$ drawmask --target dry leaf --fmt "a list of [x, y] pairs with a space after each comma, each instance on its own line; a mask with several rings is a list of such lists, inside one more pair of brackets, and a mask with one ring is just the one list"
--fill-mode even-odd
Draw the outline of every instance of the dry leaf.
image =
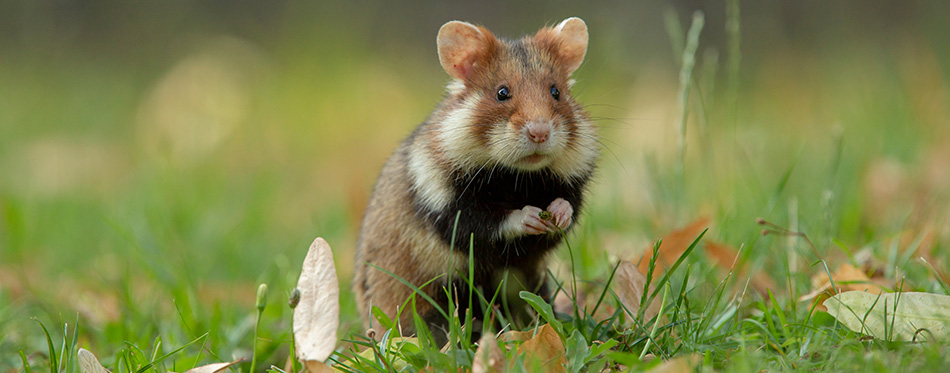
[[229, 362], [215, 363], [197, 367], [190, 369], [183, 373], [216, 373], [222, 371], [235, 364], [244, 360], [243, 358]]
[[535, 336], [520, 345], [518, 349], [519, 353], [527, 355], [529, 361], [533, 360], [539, 362], [544, 371], [551, 372], [565, 372], [566, 357], [565, 354], [565, 348], [560, 338], [552, 326], [548, 324], [544, 324]]
[[513, 330], [509, 330], [501, 334], [498, 338], [500, 341], [508, 343], [515, 342], [523, 342], [533, 338], [535, 334], [534, 330], [520, 331]]
[[337, 339], [336, 334], [339, 322], [339, 287], [331, 249], [327, 242], [323, 239], [318, 237], [313, 242], [304, 260], [303, 266], [297, 286], [300, 292], [300, 300], [293, 313], [293, 329], [297, 357], [308, 365], [310, 361], [324, 362], [334, 350]]
[[77, 354], [79, 362], [80, 368], [81, 373], [112, 373], [102, 366], [95, 355], [86, 349], [80, 348]]
[[683, 355], [672, 358], [649, 370], [649, 372], [660, 373], [670, 373], [689, 372], [693, 372], [702, 360], [701, 355], [694, 353], [693, 354]]
[[[571, 290], [566, 288], [557, 292], [554, 299], [551, 303], [552, 309], [555, 313], [558, 313], [570, 315], [574, 313], [575, 302], [581, 312], [593, 310], [598, 300], [597, 293], [589, 293], [582, 290], [584, 289], [577, 289], [578, 297], [572, 297]], [[615, 308], [608, 304], [601, 304], [591, 316], [599, 322], [608, 319], [614, 315]]]
[[[745, 279], [747, 276], [745, 265], [738, 265], [738, 250], [726, 244], [713, 241], [705, 241], [705, 247], [707, 255], [721, 268], [728, 271], [732, 270], [736, 277]], [[774, 289], [778, 286], [768, 275], [760, 271], [758, 271], [751, 275], [750, 286], [761, 294], [767, 294], [768, 289]], [[736, 284], [744, 284], [746, 281], [741, 281]]]
[[305, 360], [303, 362], [305, 371], [311, 373], [329, 373], [333, 372], [333, 369], [324, 363], [319, 361], [313, 360]]
[[507, 361], [496, 340], [492, 333], [485, 333], [480, 339], [473, 360], [472, 373], [505, 372]]
[[827, 298], [836, 294], [835, 290], [836, 288], [838, 293], [852, 291], [867, 291], [876, 294], [886, 291], [882, 286], [874, 282], [861, 270], [848, 263], [844, 263], [833, 272], [831, 276], [834, 281], [834, 288], [829, 280], [826, 272], [823, 269], [812, 277], [812, 287], [814, 290], [810, 293], [800, 297], [798, 301], [805, 301], [813, 299], [820, 305], [816, 309], [824, 311], [824, 306], [820, 304]]
[[[661, 244], [658, 250], [657, 267], [659, 268], [668, 266], [675, 262], [706, 228], [709, 227], [709, 217], [702, 217], [682, 228], [663, 236]], [[639, 262], [638, 267], [641, 273], [647, 273], [652, 257], [652, 251], [653, 247], [651, 246]], [[663, 272], [657, 269], [653, 274], [654, 281]]]
[[[612, 285], [614, 290], [623, 305], [631, 318], [636, 317], [639, 312], [646, 278], [631, 261], [621, 261], [617, 270]], [[644, 321], [649, 320], [656, 316], [660, 310], [659, 298], [654, 298], [644, 311]], [[651, 283], [649, 291], [655, 291]]]
[[945, 342], [950, 340], [950, 296], [917, 292], [876, 294], [863, 291], [849, 291], [834, 296], [823, 302], [830, 314], [851, 330], [869, 335], [881, 340], [904, 341], [936, 340]]
[[707, 256], [714, 261], [716, 265], [725, 270], [734, 270], [738, 272], [743, 268], [735, 268], [738, 262], [738, 250], [735, 249], [728, 245], [709, 240], [706, 240], [704, 245], [706, 250]]

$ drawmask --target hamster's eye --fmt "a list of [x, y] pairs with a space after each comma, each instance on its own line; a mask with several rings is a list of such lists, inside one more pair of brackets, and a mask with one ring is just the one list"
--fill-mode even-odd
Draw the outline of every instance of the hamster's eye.
[[511, 98], [511, 94], [509, 88], [506, 86], [502, 86], [498, 89], [496, 97], [498, 101], [505, 101]]
[[550, 92], [552, 96], [555, 100], [559, 100], [560, 96], [560, 93], [558, 89], [553, 85], [552, 85], [550, 89]]

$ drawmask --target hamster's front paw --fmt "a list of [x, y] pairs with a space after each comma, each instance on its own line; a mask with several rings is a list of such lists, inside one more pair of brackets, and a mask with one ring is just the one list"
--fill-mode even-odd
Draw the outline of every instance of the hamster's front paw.
[[552, 214], [554, 223], [559, 229], [567, 229], [572, 224], [573, 220], [574, 209], [570, 203], [562, 198], [557, 198], [547, 207], [547, 211]]
[[503, 223], [501, 229], [501, 235], [506, 238], [510, 239], [526, 235], [535, 235], [544, 234], [553, 230], [555, 223], [541, 219], [540, 214], [543, 210], [537, 207], [528, 205], [519, 210], [512, 210]]

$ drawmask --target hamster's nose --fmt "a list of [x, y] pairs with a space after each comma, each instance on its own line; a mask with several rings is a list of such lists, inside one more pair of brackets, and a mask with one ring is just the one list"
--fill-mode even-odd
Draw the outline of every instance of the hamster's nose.
[[539, 122], [531, 121], [526, 124], [526, 132], [528, 139], [534, 143], [540, 144], [546, 142], [548, 139], [552, 130], [550, 122]]

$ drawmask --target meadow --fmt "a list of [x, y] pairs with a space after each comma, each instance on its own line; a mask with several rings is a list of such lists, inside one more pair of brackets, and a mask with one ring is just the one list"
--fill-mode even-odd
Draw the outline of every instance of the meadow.
[[[340, 351], [333, 357], [343, 366], [390, 370], [398, 357], [410, 371], [424, 370], [428, 358], [435, 371], [472, 368], [475, 345], [465, 339], [447, 354], [430, 345], [355, 365], [350, 348], [365, 335], [349, 288], [358, 224], [376, 176], [389, 153], [438, 104], [448, 77], [440, 68], [433, 43], [439, 25], [454, 18], [482, 23], [500, 35], [517, 36], [574, 14], [587, 20], [592, 42], [572, 92], [595, 118], [604, 146], [586, 212], [551, 263], [552, 282], [578, 285], [577, 314], [558, 314], [521, 327], [534, 331], [554, 320], [571, 369], [648, 369], [681, 356], [702, 369], [733, 371], [790, 370], [945, 370], [950, 364], [946, 341], [903, 342], [870, 337], [846, 328], [815, 304], [838, 289], [826, 281], [866, 288], [950, 295], [950, 42], [950, 31], [939, 18], [950, 11], [942, 2], [912, 2], [899, 7], [881, 2], [805, 3], [787, 7], [726, 1], [706, 3], [698, 14], [691, 3], [587, 6], [564, 4], [542, 11], [492, 2], [493, 13], [474, 5], [406, 6], [375, 3], [349, 5], [281, 3], [273, 8], [251, 5], [96, 6], [14, 3], [0, 17], [0, 81], [0, 372], [41, 371], [78, 373], [77, 349], [90, 349], [111, 372], [184, 371], [198, 365], [244, 358], [233, 371], [276, 369], [286, 370], [292, 344], [290, 296], [310, 242], [319, 235], [332, 245], [341, 288]], [[657, 274], [659, 300], [668, 291], [660, 319], [639, 323], [623, 315], [614, 271], [624, 259]], [[267, 283], [266, 306], [259, 315], [254, 303], [261, 283]]]

